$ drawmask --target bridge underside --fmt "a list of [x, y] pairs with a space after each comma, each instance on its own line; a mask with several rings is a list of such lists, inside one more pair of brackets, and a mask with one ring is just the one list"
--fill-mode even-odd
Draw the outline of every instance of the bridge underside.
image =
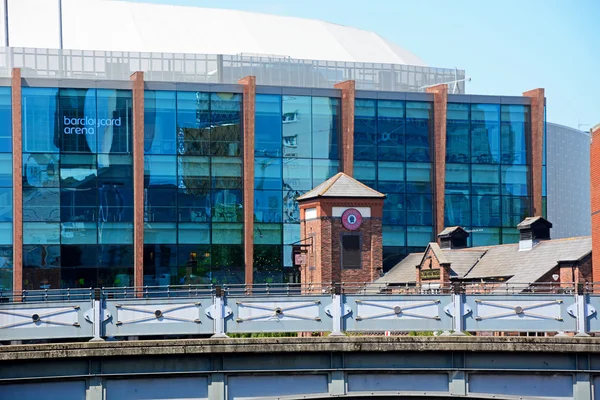
[[127, 399], [262, 399], [266, 398], [315, 399], [335, 396], [354, 399], [367, 398], [451, 398], [462, 397], [474, 399], [585, 399], [600, 398], [600, 342], [590, 338], [561, 338], [393, 337], [326, 337], [322, 338], [288, 338], [143, 341], [26, 345], [0, 347], [0, 399], [98, 400]]

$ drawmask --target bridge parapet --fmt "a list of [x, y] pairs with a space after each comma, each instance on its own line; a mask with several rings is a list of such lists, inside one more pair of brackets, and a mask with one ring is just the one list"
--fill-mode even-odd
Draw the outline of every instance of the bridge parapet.
[[600, 295], [587, 293], [575, 287], [565, 287], [564, 282], [560, 287], [551, 285], [480, 285], [468, 287], [450, 286], [443, 288], [424, 285], [419, 287], [396, 287], [375, 284], [315, 285], [304, 287], [295, 285], [213, 286], [191, 286], [30, 291], [0, 293], [0, 341], [93, 339], [154, 336], [221, 337], [228, 334], [285, 332], [327, 332], [333, 335], [397, 332], [433, 332], [457, 335], [468, 333], [515, 332], [573, 333], [583, 336], [600, 331], [600, 321], [596, 311], [600, 306]]

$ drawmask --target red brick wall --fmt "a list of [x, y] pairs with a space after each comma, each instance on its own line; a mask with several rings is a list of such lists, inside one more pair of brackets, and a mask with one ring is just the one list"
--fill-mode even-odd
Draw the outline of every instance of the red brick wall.
[[[591, 197], [592, 229], [592, 250], [593, 258], [592, 263], [593, 273], [593, 282], [600, 283], [600, 125], [596, 125], [591, 132], [590, 162], [591, 170]], [[600, 286], [594, 291], [600, 291]]]
[[143, 270], [144, 262], [143, 258], [144, 254], [143, 248], [144, 242], [144, 73], [140, 71], [131, 74], [133, 103], [133, 173], [134, 207], [134, 286], [139, 287], [143, 286], [144, 272]]
[[[430, 247], [426, 252], [421, 265], [420, 265], [415, 269], [416, 279], [417, 284], [423, 284], [425, 285], [429, 283], [434, 284], [438, 284], [438, 283], [447, 285], [450, 281], [450, 267], [446, 266], [441, 266], [439, 262], [432, 249]], [[425, 269], [440, 270], [440, 279], [432, 280], [425, 280], [421, 281], [420, 271]]]
[[529, 153], [531, 156], [531, 185], [532, 201], [533, 207], [531, 216], [542, 216], [542, 168], [544, 121], [545, 91], [541, 87], [530, 91], [524, 92], [523, 96], [531, 98], [531, 137], [529, 141], [530, 148]]
[[352, 177], [353, 175], [354, 134], [355, 100], [355, 81], [349, 80], [334, 85], [334, 87], [342, 90], [341, 109], [342, 132], [341, 139], [341, 145], [342, 149], [341, 160], [341, 171]]
[[23, 290], [23, 266], [22, 257], [23, 229], [22, 204], [23, 202], [22, 191], [22, 109], [21, 105], [22, 99], [22, 87], [21, 70], [15, 67], [12, 71], [12, 141], [13, 183], [13, 290], [17, 292]]

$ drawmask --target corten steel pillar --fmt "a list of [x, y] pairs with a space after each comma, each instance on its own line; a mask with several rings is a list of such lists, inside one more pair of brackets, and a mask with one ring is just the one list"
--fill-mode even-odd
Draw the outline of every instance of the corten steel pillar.
[[341, 156], [341, 172], [353, 177], [354, 136], [355, 99], [355, 80], [349, 80], [335, 84], [334, 87], [342, 91], [341, 108], [342, 135], [341, 140], [342, 153]]
[[143, 72], [139, 71], [131, 75], [132, 87], [133, 109], [133, 172], [134, 210], [134, 287], [142, 287], [144, 273], [143, 269], [144, 265], [143, 255], [144, 237], [144, 77]]
[[543, 152], [544, 122], [545, 94], [544, 89], [540, 88], [523, 92], [523, 96], [531, 98], [531, 137], [529, 141], [529, 146], [528, 153], [530, 154], [531, 166], [531, 183], [532, 205], [532, 216], [542, 216], [542, 174]]
[[590, 156], [590, 162], [591, 184], [590, 188], [591, 194], [591, 213], [592, 235], [592, 276], [594, 284], [594, 293], [600, 292], [600, 123], [590, 130], [591, 139]]
[[435, 184], [434, 207], [434, 225], [436, 234], [444, 230], [445, 210], [445, 185], [446, 163], [446, 142], [447, 104], [448, 88], [447, 84], [440, 84], [426, 89], [427, 92], [434, 94], [434, 133], [433, 137], [434, 155], [434, 180]]
[[13, 189], [13, 289], [16, 293], [23, 289], [23, 226], [22, 207], [23, 203], [22, 190], [22, 89], [21, 70], [18, 68], [12, 68], [12, 75], [11, 89], [12, 95], [12, 159], [13, 173], [12, 177]]
[[244, 213], [244, 249], [245, 271], [245, 281], [246, 285], [253, 285], [253, 256], [254, 234], [254, 166], [255, 120], [256, 76], [248, 76], [238, 81], [243, 86], [243, 182], [244, 186], [243, 191], [244, 203], [243, 207]]

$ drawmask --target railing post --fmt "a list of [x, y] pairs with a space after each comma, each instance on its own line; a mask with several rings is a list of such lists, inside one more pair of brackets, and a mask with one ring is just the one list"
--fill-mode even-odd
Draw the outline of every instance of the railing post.
[[591, 336], [586, 333], [587, 327], [587, 306], [586, 295], [583, 284], [577, 284], [576, 300], [577, 308], [577, 332], [575, 336], [580, 337], [586, 337]]
[[94, 289], [93, 314], [93, 321], [94, 337], [89, 342], [102, 342], [105, 340], [102, 338], [103, 312], [102, 302], [101, 295], [101, 291], [98, 287]]
[[211, 338], [228, 338], [224, 331], [224, 293], [221, 286], [215, 286], [215, 294], [213, 298], [214, 312], [215, 310], [214, 321], [214, 334]]
[[332, 331], [329, 336], [346, 336], [343, 332], [343, 303], [341, 285], [337, 283], [333, 285], [332, 300], [332, 320], [333, 326]]
[[460, 282], [455, 282], [452, 287], [453, 313], [453, 331], [451, 336], [464, 336], [463, 327], [463, 288]]

